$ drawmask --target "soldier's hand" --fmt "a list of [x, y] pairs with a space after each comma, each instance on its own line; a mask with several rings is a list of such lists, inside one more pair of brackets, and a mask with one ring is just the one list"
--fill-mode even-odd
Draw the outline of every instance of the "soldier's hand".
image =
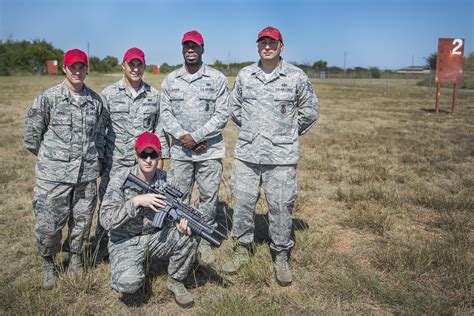
[[191, 230], [188, 226], [188, 221], [186, 219], [182, 218], [179, 223], [176, 223], [176, 227], [179, 232], [184, 234], [191, 235]]
[[198, 153], [202, 153], [206, 151], [207, 149], [207, 141], [203, 141], [205, 142], [202, 142], [196, 145], [196, 146], [192, 149]]
[[142, 207], [149, 208], [156, 212], [158, 212], [160, 208], [162, 208], [166, 207], [166, 197], [162, 195], [158, 194], [150, 193], [146, 193], [148, 194], [142, 194], [137, 196], [132, 199], [132, 202], [135, 208]]
[[193, 149], [197, 144], [191, 135], [192, 134], [186, 134], [182, 136], [179, 139], [183, 146], [187, 149]]

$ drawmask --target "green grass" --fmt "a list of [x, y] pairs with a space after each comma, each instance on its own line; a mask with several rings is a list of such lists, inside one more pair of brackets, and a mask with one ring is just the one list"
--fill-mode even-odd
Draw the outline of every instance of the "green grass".
[[[233, 244], [229, 239], [216, 252], [218, 262], [211, 267], [195, 266], [185, 281], [196, 301], [196, 306], [184, 313], [200, 315], [218, 314], [224, 315], [405, 314], [472, 314], [473, 255], [474, 165], [474, 92], [459, 90], [457, 113], [450, 114], [451, 94], [446, 88], [441, 95], [441, 113], [434, 114], [435, 88], [406, 86], [406, 80], [394, 81], [387, 85], [381, 81], [368, 83], [355, 80], [315, 81], [315, 87], [321, 102], [321, 120], [301, 141], [302, 155], [298, 168], [298, 196], [294, 212], [294, 234], [295, 244], [290, 263], [295, 279], [292, 286], [283, 289], [276, 284], [267, 242], [266, 203], [261, 199], [257, 206], [257, 237], [252, 258], [236, 276], [223, 275], [218, 268], [231, 256]], [[41, 290], [41, 263], [36, 251], [31, 197], [34, 184], [34, 156], [22, 148], [22, 132], [24, 115], [38, 93], [63, 80], [57, 77], [0, 77], [0, 89], [3, 97], [0, 101], [0, 251], [3, 265], [0, 275], [0, 314], [130, 314], [181, 314], [166, 286], [166, 262], [152, 261], [145, 287], [124, 303], [110, 287], [110, 267], [107, 262], [87, 267], [84, 277], [74, 280], [68, 279], [63, 269], [68, 256], [63, 253], [56, 259], [60, 272], [59, 288], [50, 291]], [[232, 212], [229, 178], [237, 129], [230, 123], [224, 132], [228, 156], [225, 160], [219, 207], [221, 217], [230, 222]], [[87, 84], [97, 91], [119, 79], [119, 75], [88, 77]], [[158, 88], [164, 76], [146, 75], [148, 82]], [[229, 78], [230, 87], [235, 78]]]

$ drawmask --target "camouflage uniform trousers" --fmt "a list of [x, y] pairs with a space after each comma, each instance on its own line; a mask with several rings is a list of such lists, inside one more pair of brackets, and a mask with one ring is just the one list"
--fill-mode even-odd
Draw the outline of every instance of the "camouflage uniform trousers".
[[84, 247], [84, 241], [88, 240], [93, 214], [97, 200], [97, 187], [96, 180], [75, 184], [53, 182], [40, 179], [36, 179], [36, 185], [34, 189], [33, 206], [36, 218], [35, 233], [39, 252], [41, 256], [53, 256], [60, 251], [61, 245], [62, 229], [68, 221], [68, 233], [70, 252], [78, 254], [82, 254]]
[[104, 158], [104, 169], [100, 179], [99, 191], [99, 198], [101, 201], [103, 197], [106, 192], [107, 187], [110, 180], [113, 176], [116, 173], [126, 169], [132, 166], [133, 166], [133, 164], [129, 165], [124, 165], [116, 163], [113, 166], [111, 162], [112, 161], [112, 157], [108, 157]]
[[145, 265], [148, 265], [153, 257], [161, 259], [169, 258], [168, 273], [172, 278], [180, 281], [184, 280], [196, 259], [197, 241], [195, 237], [182, 234], [178, 232], [176, 228], [165, 225], [163, 229], [155, 233], [138, 236], [125, 240], [114, 241], [112, 231], [108, 246], [109, 248], [112, 276], [112, 288], [121, 293], [134, 293], [143, 285], [145, 278]]
[[[195, 181], [197, 183], [199, 192], [199, 208], [207, 219], [207, 224], [215, 226], [215, 221], [219, 190], [223, 168], [221, 159], [212, 159], [201, 161], [185, 161], [171, 159], [170, 177], [173, 183], [177, 185], [179, 189], [183, 194], [182, 201], [187, 204], [190, 204], [193, 186]], [[205, 244], [210, 244], [205, 240], [203, 238], [202, 243]]]
[[296, 165], [264, 165], [251, 163], [235, 159], [232, 170], [231, 179], [231, 187], [233, 199], [233, 218], [232, 235], [243, 245], [250, 245], [254, 240], [254, 231], [255, 225], [254, 220], [256, 204], [259, 198], [260, 192], [260, 184], [262, 184], [268, 205], [269, 235], [271, 239], [270, 248], [277, 252], [285, 250], [289, 251], [294, 245], [294, 241], [291, 240], [292, 224], [292, 212], [297, 195], [296, 170]]
[[[103, 197], [106, 192], [107, 187], [110, 180], [115, 173], [128, 168], [131, 166], [120, 165], [118, 164], [111, 166], [109, 162], [113, 158], [109, 158], [104, 160], [104, 169], [100, 179], [99, 190], [98, 188], [99, 199], [99, 203], [97, 212], [99, 212], [101, 204]], [[95, 235], [97, 240], [104, 240], [106, 243], [108, 231], [105, 230], [101, 224], [99, 219], [100, 217], [98, 213], [97, 219]]]

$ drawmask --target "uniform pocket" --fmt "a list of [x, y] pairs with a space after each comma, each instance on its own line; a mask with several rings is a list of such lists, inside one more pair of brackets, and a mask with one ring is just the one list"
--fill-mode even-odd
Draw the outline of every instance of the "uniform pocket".
[[295, 96], [296, 95], [293, 94], [289, 95], [278, 95], [274, 97], [274, 101], [279, 111], [283, 116], [287, 116], [293, 113], [295, 109]]
[[44, 155], [50, 159], [50, 160], [57, 161], [63, 161], [67, 162], [70, 161], [70, 153], [71, 152], [60, 149], [49, 149], [51, 150], [47, 150], [48, 152], [46, 153], [46, 149]]
[[252, 142], [255, 137], [255, 134], [253, 132], [249, 131], [241, 131], [239, 134], [238, 139], [241, 140], [248, 142]]
[[53, 115], [51, 119], [51, 128], [58, 138], [62, 140], [65, 143], [69, 143], [72, 138], [72, 114], [69, 112], [57, 111], [59, 112], [53, 112]]
[[201, 111], [213, 113], [215, 110], [216, 97], [212, 95], [200, 94], [199, 97], [199, 107]]
[[275, 103], [278, 108], [279, 112], [284, 116], [287, 116], [294, 113], [295, 109], [295, 95], [291, 94], [293, 95], [286, 95], [288, 96], [283, 95], [279, 95], [274, 98]]
[[151, 130], [154, 126], [158, 110], [156, 106], [145, 106], [141, 112], [140, 114], [141, 122], [141, 126], [146, 130]]
[[110, 107], [110, 112], [113, 113], [128, 113], [129, 111], [129, 105], [123, 101], [112, 101]]
[[124, 129], [128, 129], [129, 127], [129, 105], [124, 101], [112, 101], [109, 108], [110, 114], [110, 119], [113, 123], [118, 125], [119, 126]]
[[179, 114], [183, 106], [184, 100], [184, 94], [182, 93], [177, 93], [175, 92], [170, 94], [170, 101], [172, 110], [174, 114]]
[[298, 136], [286, 135], [275, 135], [271, 137], [271, 141], [274, 145], [281, 144], [292, 144], [296, 142], [298, 138]]
[[247, 89], [246, 89], [242, 91], [242, 98], [245, 100], [253, 100], [257, 98], [257, 93], [255, 91]]

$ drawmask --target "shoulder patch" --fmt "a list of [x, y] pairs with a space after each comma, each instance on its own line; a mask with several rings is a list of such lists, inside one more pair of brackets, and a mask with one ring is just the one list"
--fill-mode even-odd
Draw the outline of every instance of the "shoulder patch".
[[27, 114], [28, 119], [29, 118], [32, 118], [38, 116], [40, 116], [40, 111], [37, 109], [33, 109], [33, 108], [29, 110]]

